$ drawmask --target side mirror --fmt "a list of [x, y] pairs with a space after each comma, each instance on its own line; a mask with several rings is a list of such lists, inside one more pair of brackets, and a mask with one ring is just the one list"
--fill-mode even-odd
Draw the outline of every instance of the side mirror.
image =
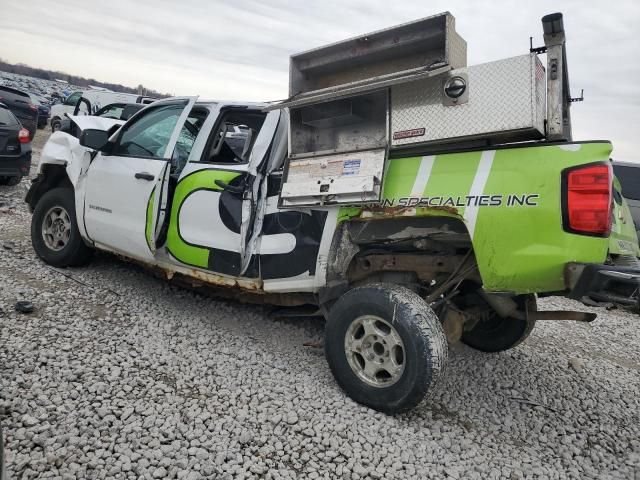
[[87, 129], [82, 131], [79, 139], [80, 145], [94, 150], [101, 151], [105, 151], [108, 144], [109, 137], [109, 133], [107, 131], [96, 129]]

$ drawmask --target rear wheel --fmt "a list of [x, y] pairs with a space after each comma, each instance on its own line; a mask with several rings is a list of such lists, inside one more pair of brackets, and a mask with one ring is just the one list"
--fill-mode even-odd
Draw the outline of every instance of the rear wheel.
[[16, 176], [6, 176], [0, 177], [0, 185], [7, 186], [14, 186], [20, 183], [22, 176], [18, 175]]
[[[472, 329], [463, 332], [461, 339], [467, 345], [475, 349], [486, 352], [495, 352], [504, 351], [513, 348], [521, 343], [529, 336], [535, 325], [535, 320], [529, 319], [503, 318], [493, 311], [489, 316], [478, 321]], [[522, 311], [537, 311], [535, 295], [523, 295], [514, 299], [518, 304], [518, 309]]]
[[56, 118], [57, 119], [52, 120], [51, 123], [51, 128], [52, 132], [56, 132], [56, 131], [60, 130], [61, 126], [61, 120]]
[[37, 255], [48, 264], [59, 267], [76, 266], [88, 263], [93, 251], [85, 244], [80, 235], [76, 221], [74, 191], [68, 188], [56, 188], [47, 192], [41, 197], [36, 206], [32, 217], [31, 230], [32, 244]]
[[438, 317], [420, 296], [406, 288], [390, 284], [372, 284], [352, 289], [341, 297], [330, 310], [326, 327], [325, 342], [325, 352], [330, 368], [338, 383], [349, 396], [359, 403], [387, 413], [398, 413], [415, 407], [435, 385], [444, 370], [448, 354], [447, 341]]

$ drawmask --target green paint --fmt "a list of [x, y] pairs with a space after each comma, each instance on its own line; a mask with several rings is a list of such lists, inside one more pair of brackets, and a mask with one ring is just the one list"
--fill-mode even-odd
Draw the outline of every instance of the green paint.
[[167, 237], [167, 246], [171, 253], [178, 261], [190, 265], [203, 268], [207, 268], [209, 263], [209, 249], [188, 244], [179, 236], [179, 213], [180, 207], [189, 194], [197, 190], [201, 190], [220, 191], [221, 189], [215, 184], [215, 180], [221, 180], [227, 184], [242, 173], [232, 171], [212, 170], [207, 169], [198, 171], [187, 175], [181, 179], [176, 187], [172, 203], [169, 227]]
[[155, 191], [155, 186], [149, 198], [146, 213], [146, 217], [145, 236], [147, 244], [151, 252], [153, 253], [154, 249], [155, 238], [153, 224], [154, 211]]
[[[502, 195], [503, 199], [512, 194], [522, 195], [538, 194], [538, 206], [509, 206], [504, 202], [498, 206], [480, 206], [478, 210], [473, 239], [473, 246], [485, 288], [492, 291], [510, 291], [518, 293], [545, 292], [565, 289], [563, 272], [566, 263], [573, 262], [604, 263], [609, 246], [609, 239], [566, 233], [562, 227], [561, 200], [561, 171], [569, 167], [599, 161], [607, 161], [611, 150], [610, 143], [584, 143], [576, 151], [550, 145], [496, 150], [490, 172], [482, 195]], [[469, 194], [481, 157], [481, 152], [437, 154], [423, 196], [428, 197], [446, 196], [463, 197]], [[411, 195], [422, 157], [391, 159], [384, 180], [383, 199], [396, 201]], [[460, 218], [468, 224], [468, 219], [464, 219], [466, 207], [458, 207], [453, 211], [420, 207], [412, 215], [446, 215]], [[359, 215], [360, 209], [340, 208], [339, 221]], [[625, 239], [631, 240], [632, 223], [625, 229]], [[637, 250], [637, 239], [633, 243]]]
[[561, 171], [569, 167], [599, 161], [607, 161], [612, 147], [607, 143], [580, 144], [579, 150], [572, 151], [553, 146], [497, 150], [485, 189], [485, 194], [539, 194], [538, 205], [534, 207], [504, 206], [479, 209], [473, 242], [474, 249], [485, 288], [496, 291], [513, 291], [520, 293], [557, 291], [565, 289], [564, 272], [565, 264], [571, 262], [603, 263], [607, 257], [608, 239], [568, 233], [563, 230], [561, 207]]
[[422, 157], [408, 158], [389, 160], [383, 183], [383, 199], [394, 198], [398, 198], [411, 195], [411, 189], [416, 178]]

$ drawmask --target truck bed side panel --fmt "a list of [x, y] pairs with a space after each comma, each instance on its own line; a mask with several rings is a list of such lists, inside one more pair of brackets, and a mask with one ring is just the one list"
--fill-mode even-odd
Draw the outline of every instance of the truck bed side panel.
[[562, 227], [561, 173], [565, 168], [588, 163], [608, 161], [612, 145], [606, 141], [557, 145], [543, 145], [392, 159], [385, 175], [383, 206], [406, 211], [408, 207], [417, 215], [452, 215], [463, 219], [471, 237], [481, 276], [486, 289], [492, 291], [509, 291], [519, 293], [556, 291], [565, 289], [563, 270], [567, 262], [605, 262], [609, 239], [566, 233]]

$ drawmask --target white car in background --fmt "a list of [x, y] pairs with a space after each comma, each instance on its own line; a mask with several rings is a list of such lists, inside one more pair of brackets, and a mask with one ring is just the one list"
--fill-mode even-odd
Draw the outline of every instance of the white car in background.
[[[84, 91], [76, 91], [67, 97], [62, 103], [51, 106], [51, 128], [53, 132], [59, 130], [62, 124], [62, 119], [66, 116], [73, 115], [77, 105], [79, 106], [77, 114], [82, 115], [89, 115], [96, 112], [106, 105], [118, 103], [134, 103], [149, 104], [156, 100], [150, 97], [134, 94], [122, 93], [99, 89], [91, 89]], [[81, 98], [86, 100], [89, 102], [81, 102]]]

